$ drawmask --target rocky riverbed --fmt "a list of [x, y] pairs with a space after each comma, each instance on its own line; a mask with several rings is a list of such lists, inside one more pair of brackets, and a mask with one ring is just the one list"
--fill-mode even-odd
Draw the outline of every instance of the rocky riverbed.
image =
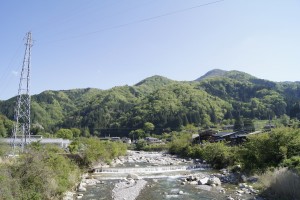
[[[66, 196], [65, 200], [78, 199], [110, 199], [114, 200], [167, 199], [220, 199], [237, 200], [246, 199], [244, 200], [260, 199], [257, 195], [259, 191], [255, 190], [250, 183], [256, 180], [253, 177], [249, 178], [243, 175], [236, 173], [232, 173], [225, 169], [218, 171], [209, 170], [208, 165], [198, 160], [188, 159], [184, 159], [164, 153], [152, 153], [146, 152], [128, 151], [128, 154], [113, 160], [110, 166], [103, 164], [98, 164], [95, 168], [115, 169], [116, 168], [147, 169], [147, 167], [157, 167], [158, 170], [149, 172], [142, 173], [141, 170], [136, 170], [137, 173], [121, 173], [115, 172], [107, 173], [87, 174], [83, 176], [81, 181], [77, 188], [76, 194], [70, 193]], [[160, 167], [171, 166], [183, 166], [181, 165], [201, 166], [201, 168], [173, 172], [159, 171]]]

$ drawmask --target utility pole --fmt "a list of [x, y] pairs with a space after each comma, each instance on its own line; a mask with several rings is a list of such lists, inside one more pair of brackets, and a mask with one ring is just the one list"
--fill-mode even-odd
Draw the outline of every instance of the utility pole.
[[18, 144], [21, 148], [22, 153], [26, 145], [30, 140], [30, 100], [31, 102], [30, 95], [30, 75], [31, 53], [31, 48], [33, 44], [31, 32], [27, 32], [25, 40], [25, 52], [22, 67], [17, 98], [15, 109], [15, 113], [14, 120], [15, 120], [13, 129], [12, 138], [13, 154], [15, 154], [16, 147]]

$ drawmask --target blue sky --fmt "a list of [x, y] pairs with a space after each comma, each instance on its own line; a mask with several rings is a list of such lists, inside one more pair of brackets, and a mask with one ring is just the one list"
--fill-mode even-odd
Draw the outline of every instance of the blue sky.
[[53, 0], [2, 0], [0, 6], [0, 22], [1, 26], [0, 37], [0, 99], [4, 100], [17, 95], [19, 78], [24, 51], [24, 35], [30, 30], [35, 41], [32, 49], [31, 82], [31, 94], [37, 94], [45, 90], [58, 90], [90, 87], [104, 89], [124, 85], [132, 85], [147, 77], [154, 75], [161, 75], [176, 80], [194, 80], [211, 70], [217, 68], [227, 70], [238, 70], [246, 72], [258, 77], [274, 81], [300, 81], [300, 0], [226, 0], [204, 6], [200, 6], [215, 0]]

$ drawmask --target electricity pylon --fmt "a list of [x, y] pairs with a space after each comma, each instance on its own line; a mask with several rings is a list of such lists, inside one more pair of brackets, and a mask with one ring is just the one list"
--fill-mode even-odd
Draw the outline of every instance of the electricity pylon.
[[33, 44], [31, 32], [27, 32], [25, 40], [26, 40], [25, 45], [25, 52], [22, 67], [17, 98], [17, 103], [16, 101], [14, 120], [15, 120], [13, 129], [12, 138], [13, 153], [15, 153], [16, 147], [19, 146], [21, 147], [21, 151], [23, 152], [26, 145], [30, 140], [30, 100], [31, 102], [30, 95], [30, 76], [31, 54], [31, 48]]

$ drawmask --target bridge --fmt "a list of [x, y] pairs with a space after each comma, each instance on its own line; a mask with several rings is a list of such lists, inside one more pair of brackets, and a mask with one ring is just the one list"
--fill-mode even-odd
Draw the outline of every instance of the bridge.
[[[26, 139], [26, 144], [30, 144], [32, 142], [38, 142], [41, 144], [53, 144], [57, 145], [62, 148], [67, 148], [71, 142], [71, 141], [67, 139], [57, 138], [39, 138], [31, 137]], [[13, 144], [13, 142], [16, 146], [20, 146], [24, 143], [24, 139], [22, 138], [0, 138], [0, 143]]]

